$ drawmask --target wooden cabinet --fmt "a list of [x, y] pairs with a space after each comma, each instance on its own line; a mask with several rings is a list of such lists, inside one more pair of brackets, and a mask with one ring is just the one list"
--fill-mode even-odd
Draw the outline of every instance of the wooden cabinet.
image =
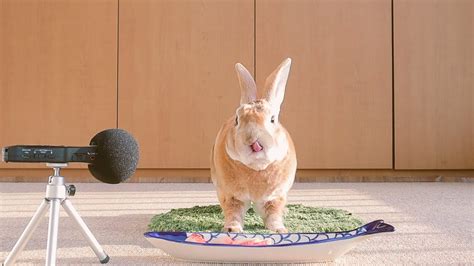
[[[92, 0], [82, 1], [28, 1], [4, 0], [0, 3], [0, 147], [16, 144], [86, 145], [99, 130], [116, 127], [116, 91], [117, 1]], [[38, 164], [25, 165], [19, 164], [0, 164], [0, 168], [39, 167]]]
[[254, 38], [253, 29], [254, 22], [253, 1], [234, 0], [230, 1], [213, 0], [205, 1], [149, 1], [121, 0], [120, 6], [119, 87], [119, 127], [129, 130], [138, 139], [141, 149], [140, 168], [209, 168], [210, 151], [219, 128], [224, 121], [232, 115], [240, 100], [240, 92], [233, 64], [240, 61], [253, 71]]
[[395, 66], [394, 70], [395, 88], [395, 169], [474, 169], [474, 16], [474, 1], [468, 0], [431, 1], [423, 0], [411, 1], [405, 0], [394, 0], [394, 44]]
[[[63, 0], [25, 1], [2, 0], [0, 7], [0, 145], [29, 144], [86, 145], [94, 134], [103, 129], [117, 127], [127, 129], [138, 139], [141, 149], [140, 169], [168, 171], [209, 168], [209, 154], [219, 127], [239, 106], [240, 92], [234, 68], [235, 62], [242, 62], [255, 76], [260, 89], [267, 75], [286, 57], [294, 59], [280, 119], [291, 133], [296, 144], [300, 169], [474, 169], [474, 0], [392, 0], [379, 0], [336, 1], [322, 0], [119, 0]], [[38, 167], [38, 165], [0, 164], [0, 168]], [[394, 55], [392, 88], [392, 40]]]
[[276, 0], [256, 0], [256, 62], [257, 86], [262, 87], [266, 77], [284, 57], [293, 57], [293, 62], [282, 111], [282, 120], [292, 135], [297, 149], [299, 168], [374, 168], [392, 168], [392, 97], [391, 74], [391, 0], [332, 1]]

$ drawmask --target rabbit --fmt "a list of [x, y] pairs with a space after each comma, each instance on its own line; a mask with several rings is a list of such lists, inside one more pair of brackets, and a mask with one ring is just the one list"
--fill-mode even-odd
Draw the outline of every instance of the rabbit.
[[288, 233], [283, 221], [288, 192], [294, 183], [297, 162], [294, 144], [288, 132], [279, 122], [280, 107], [284, 98], [285, 89], [291, 65], [291, 59], [287, 57], [265, 81], [265, 96], [257, 100], [257, 90], [255, 81], [246, 68], [240, 62], [235, 65], [241, 91], [240, 105], [233, 116], [224, 123], [218, 133], [211, 154], [211, 179], [217, 191], [217, 196], [225, 217], [223, 232], [243, 232], [243, 217], [252, 203], [256, 212], [261, 216], [267, 229], [277, 233]]

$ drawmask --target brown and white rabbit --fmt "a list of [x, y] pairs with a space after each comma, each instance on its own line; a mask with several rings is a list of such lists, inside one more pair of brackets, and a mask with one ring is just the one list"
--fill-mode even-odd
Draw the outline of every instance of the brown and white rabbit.
[[266, 79], [265, 88], [265, 96], [257, 100], [257, 90], [255, 81], [246, 68], [238, 62], [235, 67], [241, 88], [241, 100], [234, 116], [224, 123], [217, 135], [211, 157], [211, 174], [225, 218], [224, 232], [241, 232], [243, 228], [243, 218], [252, 201], [257, 212], [263, 218], [266, 228], [279, 233], [287, 232], [283, 222], [287, 194], [294, 181], [297, 163], [294, 144], [287, 130], [280, 124], [278, 119], [281, 105], [283, 100], [291, 63], [291, 59], [289, 58], [282, 62], [274, 72]]

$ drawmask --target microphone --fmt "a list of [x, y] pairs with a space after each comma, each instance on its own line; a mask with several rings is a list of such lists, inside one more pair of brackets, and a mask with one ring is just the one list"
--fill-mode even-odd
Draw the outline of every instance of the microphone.
[[103, 182], [111, 184], [117, 184], [126, 180], [134, 174], [138, 164], [139, 158], [139, 147], [137, 142], [133, 137], [133, 136], [123, 129], [108, 129], [96, 134], [91, 140], [90, 145], [95, 145], [97, 154], [94, 163], [88, 165], [89, 170], [95, 178]]
[[88, 163], [89, 170], [94, 177], [102, 182], [113, 184], [117, 184], [125, 181], [134, 174], [138, 164], [139, 156], [139, 147], [137, 141], [126, 131], [122, 129], [107, 129], [95, 135], [90, 142], [90, 146], [83, 147], [71, 146], [22, 145], [9, 146], [2, 149], [2, 160], [5, 162], [19, 162], [28, 163], [35, 162], [58, 163], [66, 163], [73, 162]]

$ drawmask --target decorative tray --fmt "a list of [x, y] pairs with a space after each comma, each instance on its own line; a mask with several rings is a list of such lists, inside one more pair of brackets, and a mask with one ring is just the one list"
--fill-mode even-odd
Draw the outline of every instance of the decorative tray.
[[376, 220], [350, 231], [322, 233], [299, 233], [277, 234], [260, 234], [209, 232], [148, 232], [144, 235], [150, 243], [174, 257], [179, 259], [197, 261], [240, 262], [319, 262], [332, 261], [349, 251], [362, 241], [379, 233], [391, 232], [395, 230], [393, 226], [385, 223], [381, 220]]

